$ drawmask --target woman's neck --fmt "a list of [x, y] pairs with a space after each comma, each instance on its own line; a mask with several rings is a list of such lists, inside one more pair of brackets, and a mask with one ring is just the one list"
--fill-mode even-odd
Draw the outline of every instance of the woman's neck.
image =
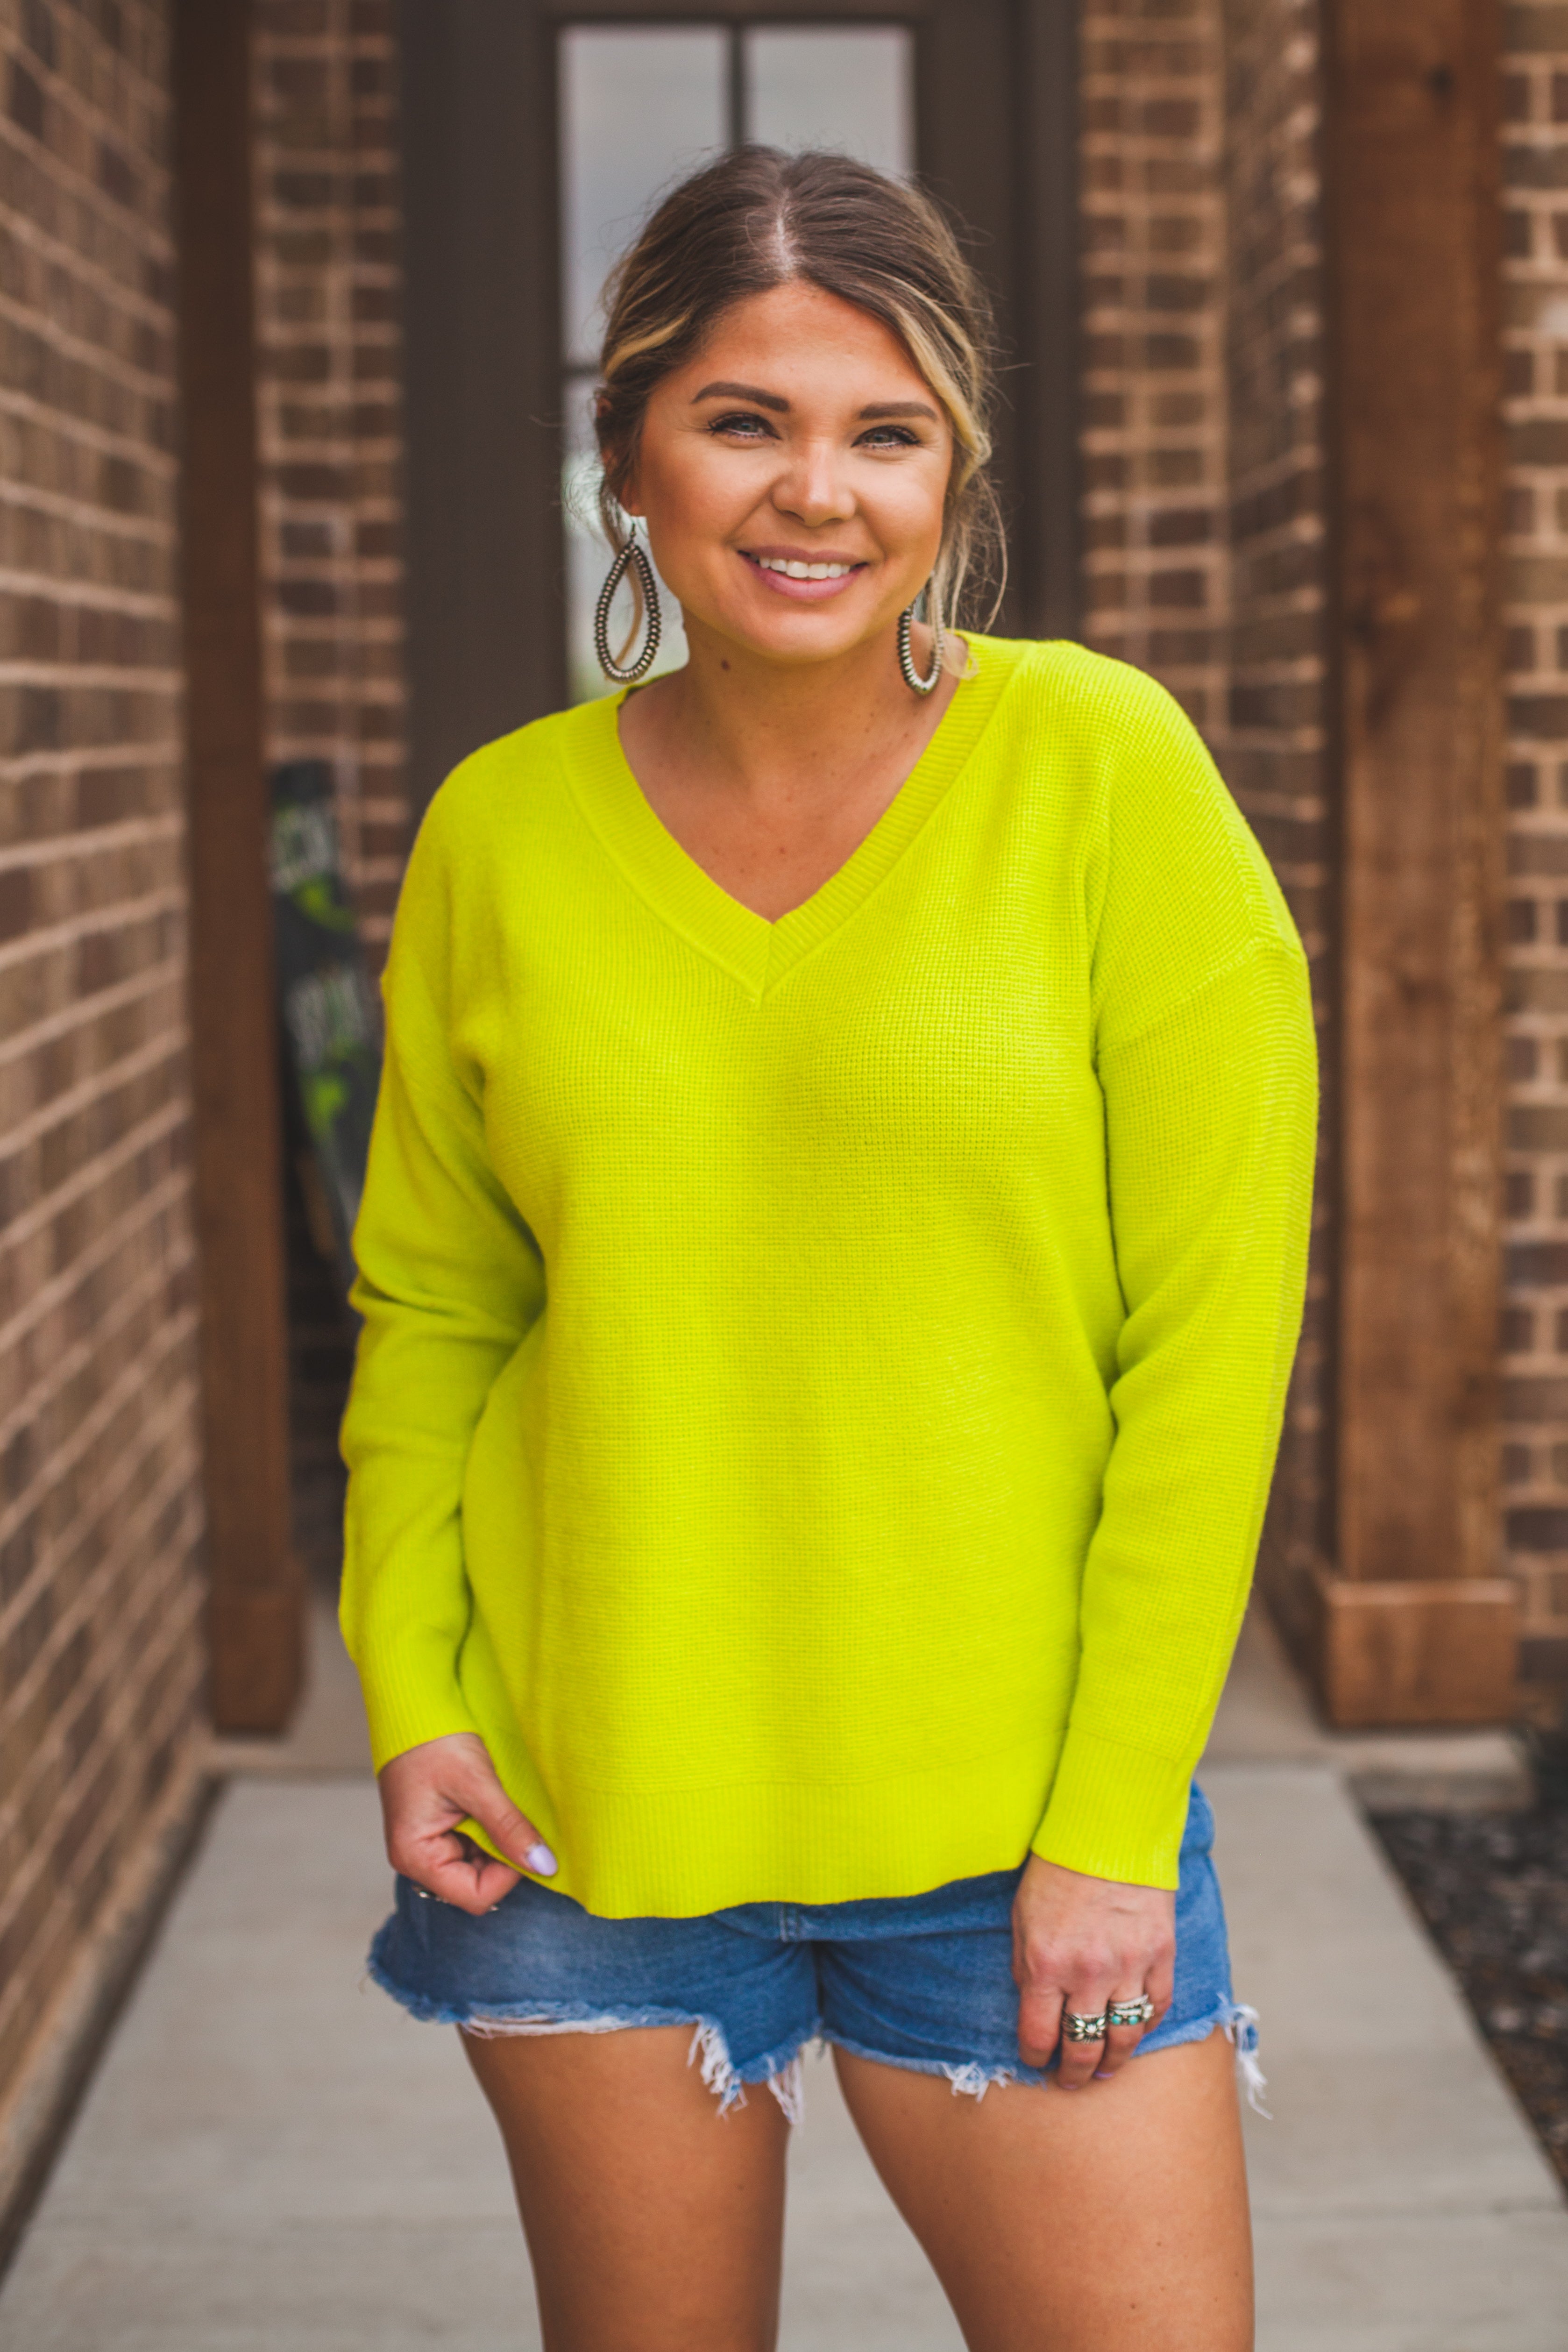
[[[643, 761], [663, 770], [678, 761], [692, 790], [759, 808], [804, 810], [811, 803], [836, 805], [859, 780], [907, 773], [938, 724], [956, 681], [946, 670], [929, 698], [913, 695], [899, 670], [894, 636], [857, 647], [838, 661], [793, 667], [763, 661], [695, 629], [690, 634], [688, 665], [627, 698], [621, 716], [622, 743], [641, 781]], [[929, 668], [929, 633], [920, 630], [915, 649], [917, 665]]]
[[[627, 698], [619, 712], [622, 749], [648, 803], [680, 845], [729, 895], [771, 921], [806, 900], [846, 862], [894, 799], [934, 734], [958, 681], [946, 670], [930, 697], [915, 697], [903, 679], [891, 634], [887, 644], [860, 648], [841, 662], [790, 668], [751, 661], [730, 646], [693, 642], [689, 665]], [[929, 664], [929, 640], [915, 646], [916, 662]]]

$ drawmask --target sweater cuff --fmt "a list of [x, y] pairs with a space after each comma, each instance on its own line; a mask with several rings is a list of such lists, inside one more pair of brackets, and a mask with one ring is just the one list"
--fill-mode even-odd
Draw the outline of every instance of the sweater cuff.
[[1071, 1727], [1063, 1747], [1045, 1813], [1030, 1849], [1045, 1859], [1079, 1873], [1117, 1882], [1175, 1889], [1178, 1883], [1178, 1862], [1191, 1786], [1191, 1765], [1110, 1740], [1082, 1727]]
[[406, 1644], [396, 1667], [370, 1674], [360, 1670], [371, 1740], [372, 1769], [377, 1772], [394, 1757], [413, 1747], [455, 1733], [478, 1732], [480, 1727], [459, 1686], [444, 1643], [427, 1645], [440, 1655], [407, 1656]]

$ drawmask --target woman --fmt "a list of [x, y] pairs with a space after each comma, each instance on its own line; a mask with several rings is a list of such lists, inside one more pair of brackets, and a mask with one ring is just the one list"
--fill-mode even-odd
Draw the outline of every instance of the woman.
[[612, 541], [642, 524], [686, 621], [685, 669], [486, 745], [442, 785], [413, 845], [385, 978], [388, 1053], [357, 1243], [362, 1334], [343, 1444], [351, 1472], [343, 1624], [365, 1685], [399, 1903], [372, 1955], [378, 1979], [417, 2015], [456, 2022], [508, 2147], [550, 2352], [749, 2352], [774, 2340], [786, 2143], [805, 2042], [824, 2038], [868, 2150], [982, 2352], [1236, 2352], [1251, 2341], [1248, 2221], [1230, 2047], [1237, 2024], [1204, 1801], [1190, 1785], [1243, 1609], [1301, 1315], [1312, 1151], [1313, 1040], [1303, 954], [1270, 871], [1181, 711], [1143, 675], [1071, 646], [999, 642], [951, 625], [987, 541], [986, 313], [975, 278], [925, 199], [846, 159], [748, 149], [682, 185], [655, 212], [612, 286], [597, 418]]

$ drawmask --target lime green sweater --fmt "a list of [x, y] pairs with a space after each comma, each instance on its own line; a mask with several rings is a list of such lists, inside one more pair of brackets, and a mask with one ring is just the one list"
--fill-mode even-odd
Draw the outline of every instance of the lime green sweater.
[[615, 699], [567, 711], [480, 749], [446, 779], [420, 825], [383, 978], [388, 1050], [355, 1245], [362, 1328], [342, 1444], [350, 1473], [342, 1624], [365, 1686], [376, 1763], [444, 1733], [479, 1731], [506, 1785], [560, 1858], [556, 1885], [600, 1915], [692, 1915], [752, 1900], [897, 1896], [1041, 1855], [1110, 1878], [1173, 1886], [1187, 1793], [1245, 1604], [1301, 1311], [1313, 1152], [1315, 1059], [1305, 960], [1274, 877], [1187, 719], [1147, 677], [1074, 646], [976, 639], [976, 663], [896, 798], [843, 868], [775, 924], [727, 896], [660, 825], [620, 753]]

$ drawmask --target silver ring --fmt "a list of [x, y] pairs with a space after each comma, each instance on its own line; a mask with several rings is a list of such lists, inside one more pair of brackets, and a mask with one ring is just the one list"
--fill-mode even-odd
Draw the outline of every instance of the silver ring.
[[1068, 2011], [1063, 2016], [1062, 2032], [1064, 2040], [1074, 2042], [1092, 2042], [1103, 2040], [1107, 2030], [1107, 2011], [1088, 2015]]
[[1154, 2017], [1155, 2005], [1151, 1998], [1145, 1992], [1133, 2000], [1111, 2003], [1106, 2012], [1109, 2024], [1113, 2028], [1126, 2028], [1145, 2026]]

